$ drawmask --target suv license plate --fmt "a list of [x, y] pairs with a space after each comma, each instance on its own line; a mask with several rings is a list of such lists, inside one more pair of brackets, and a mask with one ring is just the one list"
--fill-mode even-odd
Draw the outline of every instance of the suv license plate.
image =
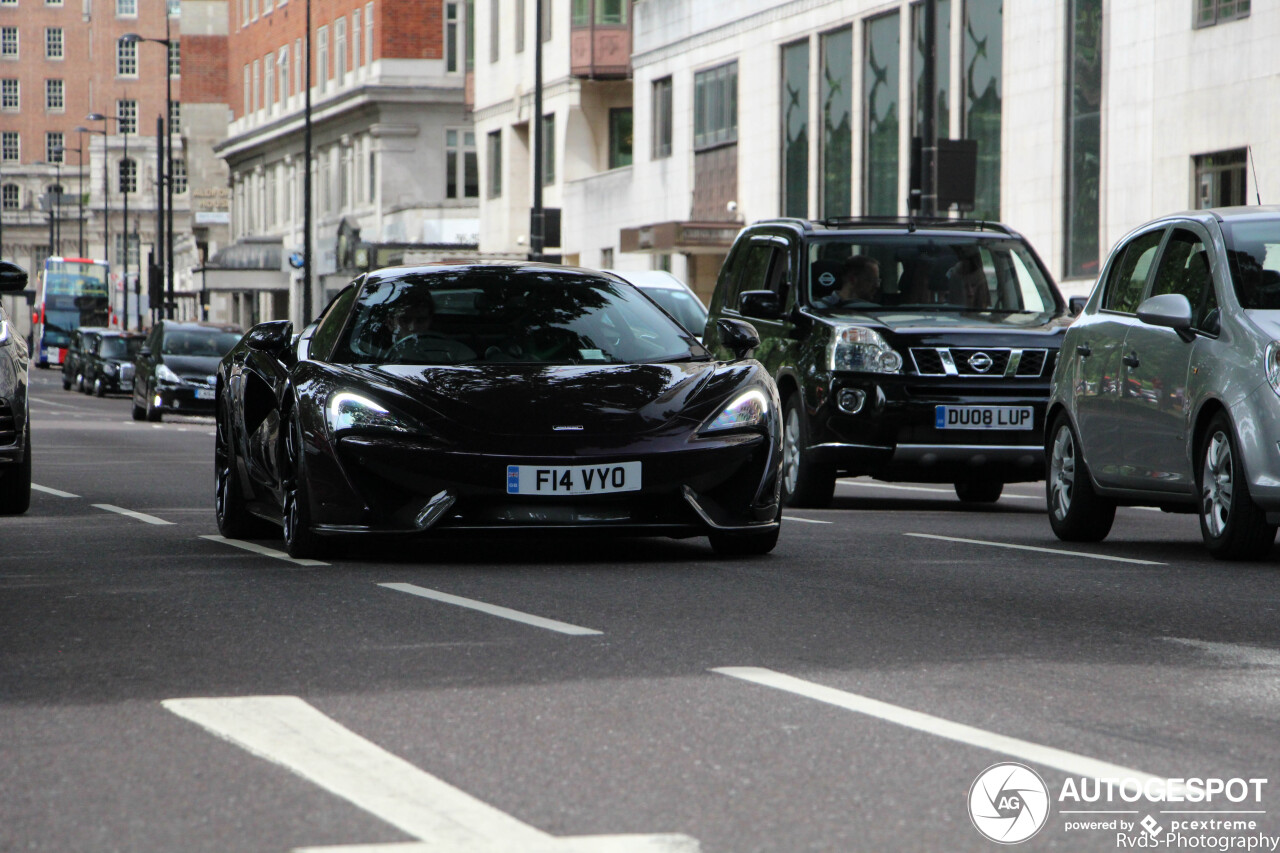
[[641, 487], [641, 461], [595, 465], [567, 466], [545, 466], [507, 465], [507, 493], [522, 495], [562, 495], [567, 496], [638, 491]]
[[936, 429], [1032, 430], [1034, 422], [1034, 409], [1030, 406], [948, 406], [940, 405], [935, 407]]

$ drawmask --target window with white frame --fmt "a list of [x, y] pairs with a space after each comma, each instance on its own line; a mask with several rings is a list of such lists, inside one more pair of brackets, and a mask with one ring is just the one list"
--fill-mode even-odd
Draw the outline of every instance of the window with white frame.
[[174, 194], [180, 194], [186, 193], [188, 189], [187, 170], [187, 165], [185, 159], [173, 158], [171, 161], [171, 174], [173, 178]]
[[0, 109], [7, 111], [16, 111], [20, 109], [20, 91], [19, 80], [15, 78], [6, 78], [0, 81]]
[[371, 65], [374, 60], [374, 2], [369, 2], [365, 5], [364, 18], [365, 62]]
[[56, 113], [65, 112], [64, 82], [63, 79], [45, 79], [45, 89], [46, 111]]
[[4, 131], [0, 133], [0, 161], [9, 162], [17, 162], [20, 158], [20, 140], [19, 133], [15, 131]]
[[454, 129], [447, 129], [446, 134], [446, 198], [477, 198], [479, 194], [478, 166], [474, 132]]
[[137, 162], [131, 158], [123, 158], [118, 163], [118, 191], [121, 193], [135, 193], [137, 190]]
[[249, 11], [248, 0], [240, 0], [240, 21], [241, 27], [247, 26], [249, 22]]
[[250, 0], [250, 18], [255, 21], [259, 18], [260, 10], [260, 0]]
[[167, 17], [181, 17], [181, 0], [166, 0], [167, 12]]
[[268, 14], [272, 11], [273, 5], [273, 0], [262, 0], [262, 14], [264, 15]]
[[1199, 28], [1248, 17], [1251, 10], [1251, 0], [1196, 0], [1194, 27]]
[[294, 41], [292, 60], [293, 72], [293, 94], [302, 94], [303, 86], [304, 70], [302, 56], [301, 39], [299, 38]]
[[123, 135], [133, 135], [137, 133], [137, 101], [132, 99], [117, 100], [116, 115], [118, 119], [118, 132]]
[[462, 68], [461, 58], [463, 54], [463, 30], [460, 14], [462, 3], [458, 0], [454, 2], [446, 2], [444, 19], [445, 25], [444, 39], [445, 47], [446, 72], [451, 73], [459, 72]]
[[53, 163], [65, 163], [64, 134], [59, 131], [46, 132], [46, 162]]
[[137, 17], [137, 0], [116, 0], [116, 17]]
[[170, 102], [169, 123], [169, 133], [178, 133], [181, 129], [181, 102], [177, 101]]
[[251, 101], [250, 112], [257, 112], [261, 105], [260, 96], [260, 61], [256, 59], [252, 61], [251, 72]]
[[275, 67], [274, 56], [272, 53], [268, 53], [262, 60], [263, 74], [263, 105], [268, 114], [272, 113], [275, 99], [274, 65]]
[[64, 31], [62, 27], [45, 27], [45, 51], [46, 59], [53, 60], [62, 60], [64, 57]]
[[286, 46], [278, 51], [276, 60], [278, 67], [278, 101], [283, 105], [287, 104], [289, 81], [289, 58], [288, 47]]
[[46, 6], [60, 7], [64, 5], [62, 0], [44, 0]]
[[317, 32], [317, 63], [316, 72], [319, 91], [326, 91], [328, 81], [330, 77], [329, 48], [329, 31], [327, 25], [319, 28]]
[[0, 27], [0, 58], [7, 59], [15, 59], [19, 58], [19, 29], [15, 26]]
[[137, 50], [137, 43], [123, 40], [118, 40], [116, 47], [116, 76], [134, 78], [138, 77]]
[[170, 77], [178, 79], [181, 75], [181, 68], [180, 45], [180, 41], [175, 39], [170, 41], [168, 48], [168, 64]]
[[348, 69], [347, 64], [347, 20], [344, 16], [337, 19], [334, 24], [334, 56], [335, 68], [334, 75], [340, 86], [345, 82], [345, 77]]
[[351, 15], [351, 44], [352, 60], [351, 65], [353, 70], [361, 68], [361, 57], [362, 38], [361, 31], [361, 12], [358, 10]]
[[242, 106], [242, 114], [247, 115], [250, 110], [250, 95], [251, 91], [250, 66], [246, 63], [243, 67], [243, 83]]
[[5, 210], [18, 210], [20, 207], [20, 191], [18, 185], [10, 183], [0, 187], [0, 206]]

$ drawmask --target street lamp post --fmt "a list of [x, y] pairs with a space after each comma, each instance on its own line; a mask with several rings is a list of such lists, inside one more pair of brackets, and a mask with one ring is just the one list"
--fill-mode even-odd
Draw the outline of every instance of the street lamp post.
[[171, 60], [173, 40], [171, 34], [171, 17], [166, 13], [166, 37], [162, 38], [144, 37], [136, 33], [127, 33], [120, 37], [120, 43], [152, 42], [163, 45], [166, 50], [164, 62], [166, 81], [165, 139], [157, 141], [165, 147], [163, 179], [167, 218], [165, 239], [166, 247], [166, 292], [165, 317], [172, 320], [176, 309], [174, 286], [174, 240], [172, 135], [174, 131], [172, 124], [173, 113]]
[[[310, 322], [312, 306], [312, 175], [312, 112], [311, 89], [312, 85], [311, 18], [311, 0], [306, 0], [305, 26], [306, 30], [305, 42], [304, 123], [304, 141], [303, 164], [304, 175], [303, 194], [303, 294], [301, 323], [305, 325]], [[372, 63], [372, 56], [367, 58]]]
[[[128, 222], [128, 200], [130, 189], [130, 181], [121, 180], [121, 190], [123, 197], [123, 255], [122, 259], [123, 297], [123, 327], [127, 330], [129, 326], [128, 300], [129, 292], [129, 245]], [[106, 147], [106, 122], [115, 120], [123, 142], [122, 164], [129, 161], [128, 154], [128, 134], [123, 127], [122, 117], [115, 115], [106, 115], [98, 113], [92, 113], [85, 117], [89, 121], [102, 121], [104, 125], [104, 152]], [[135, 166], [130, 176], [130, 180], [136, 180], [137, 171]], [[104, 184], [109, 180], [109, 176], [104, 178]], [[106, 160], [104, 156], [104, 170], [106, 165]]]
[[107, 154], [107, 131], [104, 123], [104, 128], [100, 130], [80, 126], [75, 129], [77, 133], [87, 133], [100, 134], [103, 138], [103, 171], [104, 175], [103, 184], [104, 193], [103, 204], [104, 252], [104, 258], [109, 259], [109, 161]]
[[58, 159], [54, 160], [55, 174], [55, 183], [53, 189], [54, 202], [53, 207], [55, 214], [55, 235], [53, 247], [55, 255], [61, 255], [60, 249], [61, 237], [61, 197], [63, 193], [60, 174], [62, 151], [57, 149]]

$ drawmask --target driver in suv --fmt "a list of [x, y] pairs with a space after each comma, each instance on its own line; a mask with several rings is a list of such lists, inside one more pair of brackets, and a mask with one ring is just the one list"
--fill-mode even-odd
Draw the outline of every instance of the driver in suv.
[[962, 501], [994, 502], [1006, 483], [1044, 479], [1043, 423], [1053, 365], [1071, 314], [1043, 264], [1023, 237], [1004, 225], [961, 220], [843, 218], [819, 222], [791, 219], [758, 222], [740, 232], [719, 274], [706, 329], [706, 345], [724, 356], [717, 319], [747, 320], [757, 328], [761, 341], [755, 355], [776, 378], [784, 405], [783, 499], [789, 506], [828, 506], [838, 475], [867, 475], [887, 481], [951, 482]]

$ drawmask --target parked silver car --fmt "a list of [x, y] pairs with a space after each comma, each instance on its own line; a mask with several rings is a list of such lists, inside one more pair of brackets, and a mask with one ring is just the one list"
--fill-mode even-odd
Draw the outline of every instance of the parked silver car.
[[1053, 531], [1063, 540], [1099, 541], [1109, 533], [1117, 505], [1154, 505], [1171, 511], [1199, 513], [1203, 541], [1215, 558], [1258, 559], [1271, 550], [1280, 511], [1280, 207], [1236, 207], [1188, 212], [1157, 219], [1131, 232], [1114, 248], [1080, 317], [1067, 332], [1052, 383], [1046, 438], [1048, 508]]

